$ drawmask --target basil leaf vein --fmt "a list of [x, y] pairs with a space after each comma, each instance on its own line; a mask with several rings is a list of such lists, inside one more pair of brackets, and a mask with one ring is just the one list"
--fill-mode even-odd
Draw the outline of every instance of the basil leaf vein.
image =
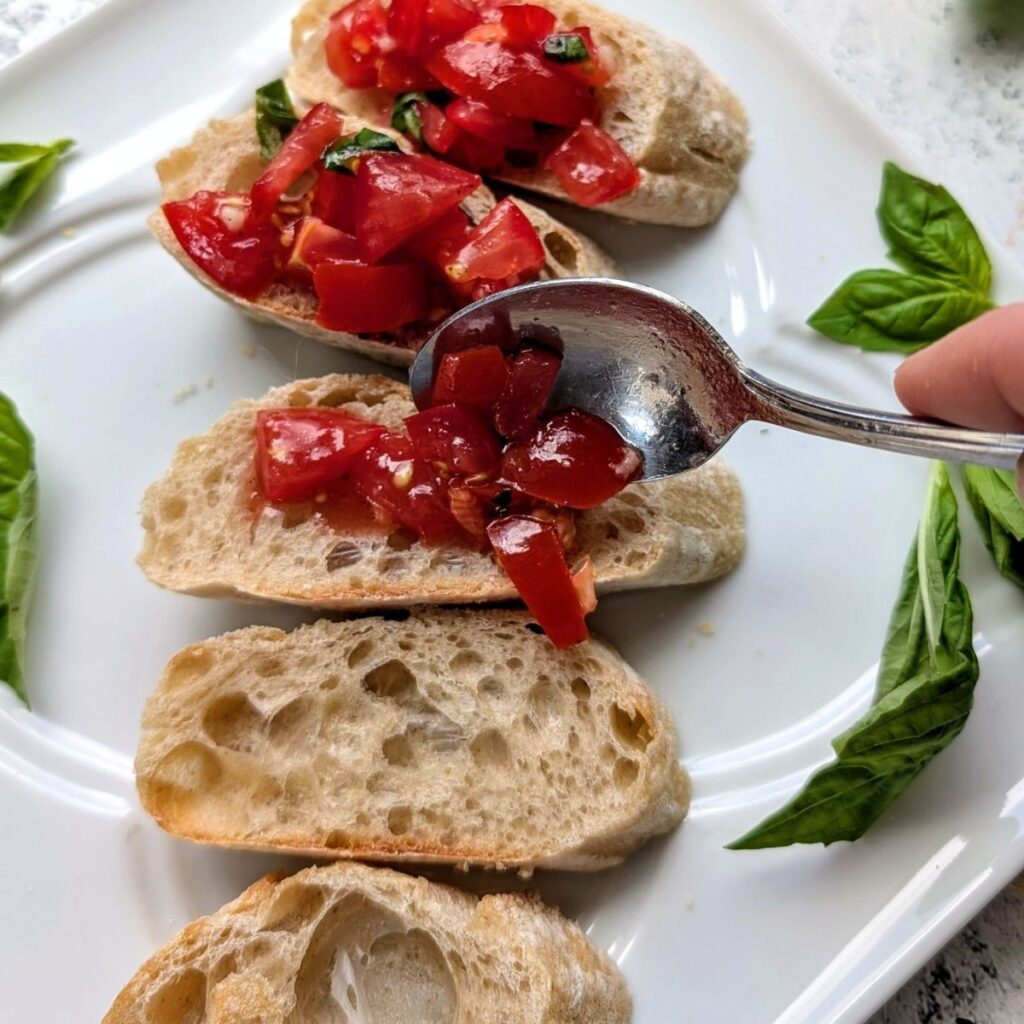
[[991, 308], [993, 304], [983, 295], [964, 288], [950, 280], [883, 269], [859, 271], [849, 276], [807, 320], [810, 326], [833, 340], [869, 351], [888, 351], [906, 354], [914, 352]]
[[394, 139], [387, 135], [365, 127], [353, 136], [343, 137], [324, 152], [323, 161], [325, 169], [342, 173], [354, 173], [358, 159], [369, 152], [401, 152]]
[[28, 703], [24, 680], [23, 657], [27, 615], [37, 551], [37, 482], [34, 464], [34, 444], [31, 434], [20, 419], [12, 402], [0, 392], [0, 584], [0, 680], [7, 682], [22, 701]]
[[998, 571], [1007, 579], [1024, 588], [1024, 507], [1016, 491], [1015, 478], [1012, 472], [966, 465], [963, 470], [965, 492], [982, 532], [983, 539], [995, 562]]
[[256, 129], [262, 156], [266, 159], [273, 158], [285, 139], [299, 122], [299, 120], [283, 80], [277, 79], [258, 88], [255, 93]]
[[931, 761], [961, 732], [970, 712], [980, 668], [972, 644], [973, 617], [969, 595], [959, 576], [960, 539], [957, 502], [944, 464], [935, 463], [932, 470], [923, 515], [903, 572], [903, 579], [882, 654], [874, 703], [867, 714], [833, 742], [836, 760], [816, 771], [792, 800], [728, 848], [753, 849], [804, 843], [829, 843], [858, 839]]
[[0, 143], [0, 164], [12, 165], [9, 173], [0, 180], [0, 231], [5, 231], [28, 201], [55, 171], [60, 157], [74, 144], [72, 139], [60, 139], [49, 145], [14, 143]]

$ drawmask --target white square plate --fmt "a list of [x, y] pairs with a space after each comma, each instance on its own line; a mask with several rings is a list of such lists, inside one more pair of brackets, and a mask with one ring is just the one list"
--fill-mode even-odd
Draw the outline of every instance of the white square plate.
[[[142, 224], [157, 195], [153, 161], [214, 115], [238, 112], [285, 65], [290, 3], [111, 0], [97, 13], [0, 73], [4, 136], [33, 142], [73, 134], [80, 146], [17, 233], [0, 242], [0, 381], [37, 435], [42, 490], [42, 552], [28, 663], [33, 715], [0, 697], [0, 820], [4, 831], [0, 915], [7, 941], [0, 967], [5, 1019], [43, 1024], [97, 1020], [141, 961], [186, 922], [236, 896], [272, 859], [191, 847], [161, 834], [136, 807], [130, 767], [142, 704], [168, 656], [183, 644], [252, 622], [296, 623], [302, 615], [161, 593], [132, 564], [140, 537], [136, 511], [144, 487], [164, 471], [177, 440], [206, 428], [232, 401], [292, 377], [371, 365], [241, 318], [194, 284], [151, 240]], [[744, 480], [749, 512], [749, 551], [739, 571], [714, 585], [604, 599], [596, 624], [666, 699], [679, 722], [682, 753], [696, 783], [693, 811], [675, 835], [647, 847], [621, 869], [586, 877], [545, 876], [535, 883], [616, 957], [636, 997], [635, 1022], [850, 1022], [862, 1020], [1023, 866], [1024, 595], [995, 575], [966, 512], [964, 572], [974, 601], [982, 670], [975, 711], [964, 732], [861, 843], [741, 854], [722, 847], [786, 798], [829, 753], [828, 740], [862, 713], [923, 494], [925, 464], [752, 426], [745, 428], [726, 452]], [[685, 297], [721, 327], [753, 366], [787, 383], [848, 401], [891, 407], [891, 361], [823, 341], [801, 325], [804, 318], [849, 270], [884, 262], [873, 214], [882, 164], [895, 148], [754, 0], [609, 0], [616, 6], [689, 43], [732, 84], [749, 108], [756, 146], [737, 197], [715, 227], [695, 232], [635, 227], [576, 212], [566, 215], [605, 243], [631, 276]], [[990, 244], [1001, 296], [1024, 295], [1021, 274]]]

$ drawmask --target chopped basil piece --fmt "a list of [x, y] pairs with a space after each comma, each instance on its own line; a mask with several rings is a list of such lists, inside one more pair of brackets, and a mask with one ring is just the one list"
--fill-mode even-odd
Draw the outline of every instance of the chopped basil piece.
[[591, 55], [585, 41], [582, 36], [576, 33], [559, 33], [548, 36], [545, 40], [543, 50], [546, 57], [560, 63], [577, 63], [590, 59]]
[[355, 135], [344, 137], [325, 151], [323, 159], [325, 169], [342, 173], [355, 173], [357, 160], [368, 152], [401, 152], [398, 146], [392, 137], [365, 127]]
[[5, 231], [26, 203], [52, 175], [62, 154], [75, 143], [70, 139], [60, 139], [48, 145], [13, 143], [0, 143], [0, 165], [10, 165], [0, 168], [0, 232]]
[[409, 92], [397, 96], [392, 110], [391, 125], [394, 129], [410, 136], [418, 141], [422, 141], [422, 124], [419, 112], [416, 107], [417, 103], [428, 102], [428, 98], [424, 92]]
[[277, 79], [262, 86], [256, 90], [256, 128], [262, 156], [267, 159], [272, 158], [299, 120], [282, 79]]

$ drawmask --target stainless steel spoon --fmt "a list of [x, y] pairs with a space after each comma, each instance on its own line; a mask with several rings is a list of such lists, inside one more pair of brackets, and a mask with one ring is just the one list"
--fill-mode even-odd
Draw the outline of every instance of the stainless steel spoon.
[[435, 355], [498, 339], [538, 338], [563, 347], [564, 361], [549, 408], [575, 406], [604, 418], [644, 455], [644, 479], [658, 479], [698, 467], [719, 450], [741, 424], [754, 419], [829, 438], [902, 453], [1007, 469], [1014, 468], [1024, 449], [1024, 435], [984, 432], [913, 417], [854, 407], [807, 395], [773, 382], [744, 365], [719, 333], [697, 311], [673, 297], [644, 286], [607, 279], [568, 279], [524, 285], [501, 292], [462, 309], [442, 324], [416, 358], [409, 375], [413, 396], [420, 409], [429, 402]]

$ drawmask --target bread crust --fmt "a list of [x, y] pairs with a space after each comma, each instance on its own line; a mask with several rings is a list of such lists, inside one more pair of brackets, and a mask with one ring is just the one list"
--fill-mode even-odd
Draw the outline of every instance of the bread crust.
[[607, 955], [591, 945], [576, 925], [531, 897], [514, 894], [477, 897], [448, 886], [388, 870], [350, 863], [305, 869], [289, 878], [280, 873], [268, 874], [223, 908], [188, 925], [140, 967], [103, 1019], [103, 1024], [278, 1024], [297, 1021], [369, 1019], [428, 1021], [433, 1024], [629, 1024], [631, 1001], [623, 979]]
[[[257, 400], [238, 401], [207, 433], [179, 444], [167, 475], [148, 489], [142, 503], [143, 545], [137, 561], [150, 580], [167, 589], [204, 596], [287, 603], [324, 608], [351, 609], [428, 604], [469, 604], [517, 599], [516, 590], [487, 553], [450, 546], [432, 547], [378, 531], [341, 537], [322, 522], [311, 504], [290, 517], [272, 510], [250, 515], [247, 507], [254, 490], [253, 432], [258, 409], [326, 405], [398, 430], [415, 409], [406, 385], [381, 376], [337, 374], [285, 384]], [[744, 547], [744, 508], [739, 484], [731, 469], [717, 457], [695, 471], [661, 481], [633, 485], [601, 506], [578, 515], [576, 541], [568, 557], [590, 556], [599, 591], [703, 582], [733, 569]]]
[[[704, 226], [717, 218], [736, 189], [739, 173], [749, 151], [747, 118], [741, 103], [728, 88], [689, 48], [636, 22], [582, 0], [542, 0], [564, 26], [587, 25], [616, 70], [610, 86], [598, 90], [602, 111], [600, 126], [618, 142], [640, 170], [641, 184], [631, 194], [596, 208], [626, 219], [684, 227]], [[386, 122], [391, 102], [380, 90], [355, 90], [344, 87], [327, 66], [323, 46], [329, 19], [347, 0], [307, 0], [292, 22], [292, 65], [286, 77], [290, 88], [309, 102], [324, 101], [379, 125]], [[551, 172], [505, 166], [492, 175], [496, 179], [558, 199], [571, 202]]]
[[[362, 354], [391, 365], [407, 366], [431, 334], [428, 327], [411, 327], [384, 335], [357, 335], [328, 329], [316, 323], [317, 301], [312, 292], [276, 282], [255, 300], [239, 297], [222, 288], [191, 260], [174, 235], [162, 210], [158, 208], [148, 219], [149, 230], [179, 264], [210, 291], [256, 321], [278, 325], [322, 343]], [[266, 165], [259, 150], [253, 110], [231, 118], [213, 120], [193, 137], [189, 144], [174, 150], [156, 164], [164, 202], [186, 199], [199, 190], [246, 192]], [[621, 277], [616, 265], [596, 244], [566, 227], [544, 211], [522, 200], [514, 200], [537, 230], [547, 256], [541, 280], [578, 276]], [[474, 222], [481, 220], [497, 201], [491, 191], [482, 185], [463, 205]], [[345, 117], [344, 132], [351, 135], [366, 124], [355, 117]], [[407, 141], [387, 128], [387, 132], [406, 150], [410, 148]]]

